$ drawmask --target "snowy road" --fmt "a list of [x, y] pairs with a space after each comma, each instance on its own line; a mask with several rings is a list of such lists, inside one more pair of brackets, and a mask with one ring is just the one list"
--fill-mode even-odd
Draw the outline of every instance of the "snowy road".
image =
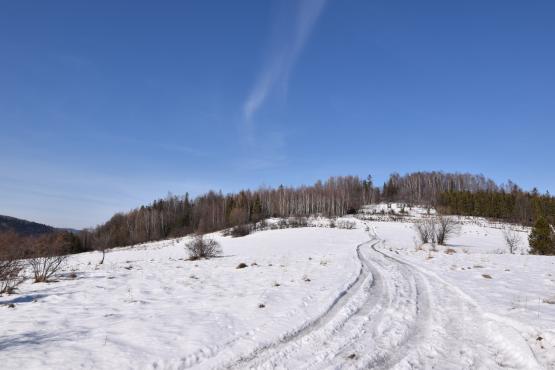
[[358, 276], [349, 289], [340, 295], [328, 311], [322, 316], [293, 333], [284, 337], [280, 341], [257, 349], [253, 352], [224, 366], [235, 368], [292, 368], [315, 369], [330, 368], [415, 369], [487, 369], [502, 368], [535, 369], [542, 368], [536, 360], [533, 353], [518, 332], [483, 313], [476, 303], [456, 287], [450, 285], [438, 277], [411, 264], [387, 250], [385, 243], [374, 234], [371, 240], [358, 246], [357, 251], [362, 267]]

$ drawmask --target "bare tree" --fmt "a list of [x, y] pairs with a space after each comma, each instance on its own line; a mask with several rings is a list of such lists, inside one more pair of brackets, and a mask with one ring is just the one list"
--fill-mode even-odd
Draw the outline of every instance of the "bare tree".
[[445, 245], [448, 239], [455, 235], [459, 232], [459, 228], [455, 220], [449, 217], [439, 216], [436, 220], [436, 240], [439, 245]]
[[188, 251], [190, 260], [204, 259], [203, 258], [207, 259], [219, 256], [222, 252], [221, 248], [218, 242], [210, 238], [206, 238], [202, 235], [196, 235], [190, 242], [186, 244], [186, 248]]
[[510, 253], [513, 254], [516, 250], [521, 242], [522, 239], [520, 234], [516, 231], [512, 229], [507, 229], [503, 231], [503, 236]]
[[97, 244], [98, 248], [102, 253], [102, 258], [99, 264], [103, 264], [105, 259], [106, 250], [109, 248], [111, 236], [111, 232], [109, 231], [105, 233], [101, 233], [97, 238]]

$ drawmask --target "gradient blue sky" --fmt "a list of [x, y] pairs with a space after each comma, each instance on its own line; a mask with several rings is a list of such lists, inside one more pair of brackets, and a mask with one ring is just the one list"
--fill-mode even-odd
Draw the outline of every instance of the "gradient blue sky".
[[393, 171], [438, 170], [483, 173], [500, 182], [512, 179], [524, 187], [555, 191], [555, 1], [371, 1], [310, 0], [242, 1], [17, 1], [3, 1], [0, 13], [0, 213], [65, 227], [92, 226], [108, 219], [114, 212], [130, 209], [171, 192], [199, 194], [209, 189], [230, 191], [262, 185], [301, 184], [340, 174], [372, 175], [380, 183]]

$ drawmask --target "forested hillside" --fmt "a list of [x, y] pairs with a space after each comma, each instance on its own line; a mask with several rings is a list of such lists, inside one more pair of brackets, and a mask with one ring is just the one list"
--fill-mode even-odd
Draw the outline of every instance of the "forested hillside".
[[548, 193], [542, 195], [535, 189], [526, 192], [510, 180], [505, 185], [499, 185], [482, 175], [460, 174], [455, 174], [439, 172], [416, 172], [404, 176], [394, 173], [384, 185], [381, 200], [389, 201], [407, 202], [413, 204], [425, 205], [434, 207], [445, 213], [459, 215], [485, 217], [529, 225], [533, 224], [540, 216], [544, 216], [551, 224], [555, 223], [555, 198]]
[[311, 186], [267, 188], [261, 188], [255, 191], [245, 190], [238, 193], [226, 195], [212, 191], [192, 199], [188, 195], [182, 196], [172, 195], [126, 213], [118, 213], [105, 224], [93, 229], [80, 232], [84, 247], [102, 248], [161, 239], [172, 236], [179, 236], [194, 232], [209, 232], [229, 227], [251, 223], [270, 217], [306, 216], [316, 214], [334, 217], [356, 212], [364, 204], [380, 200], [380, 190], [374, 187], [371, 178], [364, 180], [354, 176], [333, 177], [324, 182], [319, 181]]
[[[400, 202], [437, 208], [441, 212], [449, 214], [488, 217], [516, 223], [530, 225], [543, 215], [551, 224], [555, 223], [555, 198], [547, 194], [541, 195], [537, 191], [527, 192], [510, 181], [505, 185], [500, 185], [482, 175], [435, 172], [417, 172], [402, 176], [394, 172], [381, 188], [373, 183], [371, 176], [364, 179], [354, 176], [332, 177], [325, 181], [317, 181], [314, 185], [293, 187], [280, 186], [276, 188], [265, 187], [228, 194], [212, 191], [194, 198], [187, 195], [171, 195], [125, 213], [117, 213], [107, 222], [94, 228], [84, 230], [79, 233], [79, 241], [67, 234], [58, 237], [61, 247], [73, 251], [109, 248], [186, 235], [194, 232], [205, 233], [232, 227], [251, 224], [269, 217], [304, 217], [312, 215], [335, 217], [357, 212], [364, 204], [383, 202]], [[4, 217], [0, 219], [0, 226], [6, 232], [6, 224], [13, 225], [19, 234], [32, 235], [54, 231], [52, 227]], [[37, 240], [22, 243], [19, 237], [19, 244], [35, 245]], [[12, 236], [4, 240], [17, 240]], [[1, 220], [11, 221], [2, 225]]]
[[468, 191], [450, 191], [441, 194], [438, 203], [439, 208], [445, 213], [457, 215], [474, 216], [478, 216], [491, 218], [528, 225], [532, 224], [543, 215], [551, 224], [555, 224], [555, 198], [548, 194], [544, 195], [540, 195], [535, 191], [529, 192], [525, 192], [519, 189], [514, 189], [508, 193], [502, 189], [498, 191], [481, 191], [473, 193]]
[[54, 228], [50, 226], [38, 223], [16, 218], [7, 216], [0, 215], [0, 232], [14, 232], [20, 235], [38, 235], [43, 234], [50, 233], [54, 232]]
[[[530, 225], [541, 213], [552, 221], [555, 217], [553, 196], [525, 192], [509, 180], [508, 185], [500, 185], [482, 175], [435, 172], [417, 172], [402, 176], [394, 172], [382, 187], [375, 186], [370, 175], [365, 180], [355, 176], [333, 177], [310, 186], [266, 188], [255, 190], [246, 190], [233, 194], [224, 194], [212, 191], [192, 199], [188, 195], [180, 196], [172, 195], [126, 213], [117, 213], [107, 223], [81, 233], [83, 248], [106, 248], [184, 235], [193, 232], [209, 232], [239, 225], [252, 223], [268, 217], [300, 217], [314, 215], [334, 217], [356, 212], [363, 204], [397, 201], [440, 208], [447, 213], [498, 218]], [[473, 200], [458, 201], [468, 198]]]

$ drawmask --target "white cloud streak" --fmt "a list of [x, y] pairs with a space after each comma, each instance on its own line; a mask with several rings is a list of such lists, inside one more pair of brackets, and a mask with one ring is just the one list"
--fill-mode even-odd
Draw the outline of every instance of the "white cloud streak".
[[244, 104], [243, 111], [245, 120], [249, 123], [256, 112], [263, 104], [271, 91], [278, 82], [287, 83], [290, 72], [295, 63], [324, 7], [326, 0], [299, 0], [296, 4], [296, 12], [292, 32], [286, 29], [276, 29], [278, 34], [285, 34], [285, 37], [280, 37], [280, 42], [275, 43], [270, 59], [263, 69]]

